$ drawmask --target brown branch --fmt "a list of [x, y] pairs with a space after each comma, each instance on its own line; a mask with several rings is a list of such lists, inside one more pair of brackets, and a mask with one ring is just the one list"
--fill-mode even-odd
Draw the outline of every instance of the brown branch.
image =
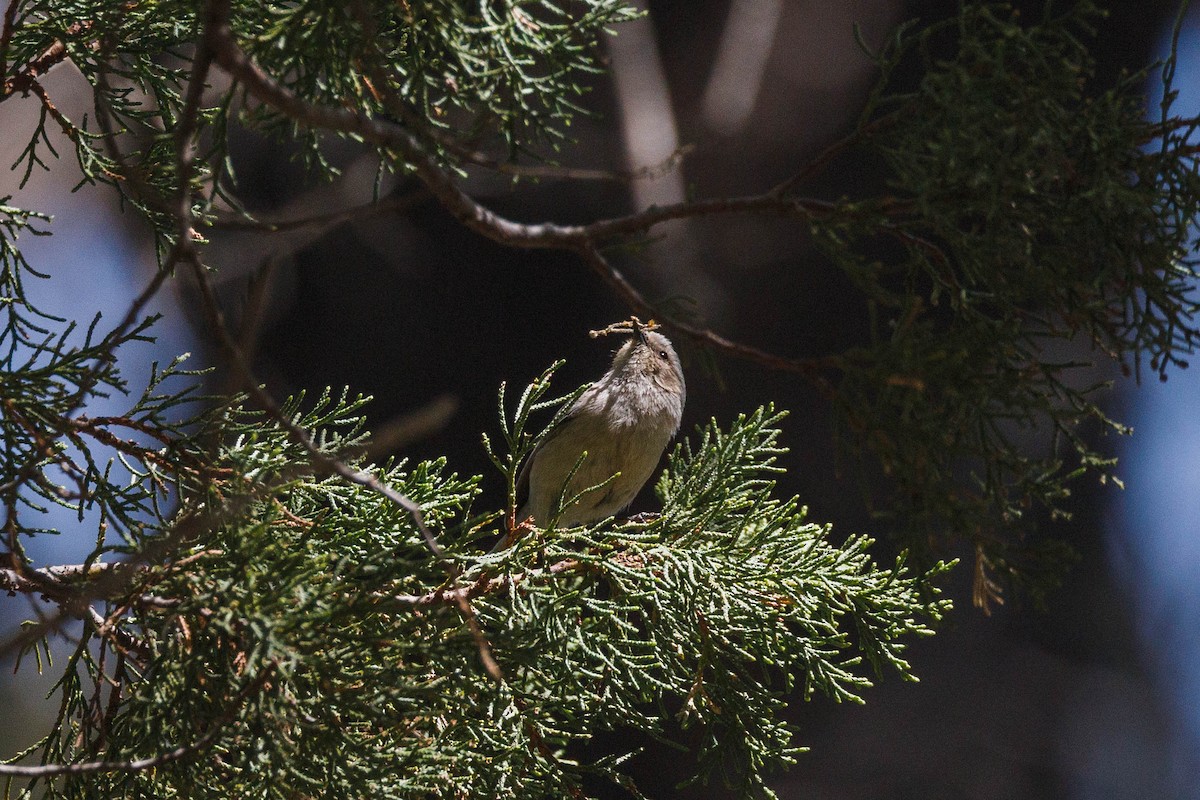
[[[204, 39], [197, 47], [192, 60], [192, 69], [183, 106], [176, 131], [176, 174], [178, 182], [176, 201], [177, 205], [175, 216], [178, 224], [177, 237], [178, 256], [183, 259], [193, 247], [193, 240], [199, 237], [193, 228], [190, 187], [196, 147], [195, 138], [198, 132], [200, 107], [203, 93], [212, 61], [212, 52]], [[172, 267], [175, 262], [170, 262], [167, 266]]]
[[251, 360], [258, 349], [262, 324], [262, 317], [274, 276], [281, 262], [285, 257], [285, 253], [277, 251], [271, 253], [264, 258], [258, 269], [250, 278], [246, 299], [239, 322], [236, 340], [243, 353]]
[[[86, 435], [107, 446], [127, 455], [132, 456], [145, 464], [153, 464], [161, 468], [174, 469], [171, 460], [158, 451], [141, 445], [130, 439], [122, 439], [105, 428], [101, 427], [97, 420], [83, 418], [67, 418], [62, 421], [69, 425], [74, 432]], [[169, 438], [166, 443], [171, 444]]]
[[46, 112], [59, 126], [65, 136], [73, 142], [79, 143], [79, 131], [54, 104], [43, 86], [37, 80], [31, 80], [29, 89], [40, 101]]
[[[86, 591], [89, 587], [83, 585], [105, 576], [112, 570], [125, 567], [128, 562], [95, 562], [88, 564], [73, 564], [55, 565], [24, 571], [14, 569], [0, 568], [0, 591], [9, 593], [38, 594], [61, 605], [73, 603], [77, 605], [90, 601], [118, 597], [129, 587], [113, 585], [111, 593]], [[141, 592], [126, 604], [142, 608], [173, 608], [179, 606], [179, 600]], [[148, 566], [134, 563], [131, 568], [130, 576], [145, 574]], [[171, 564], [176, 569], [190, 560], [185, 558]]]
[[426, 524], [423, 510], [418, 504], [369, 473], [353, 468], [339, 459], [322, 452], [307, 431], [289, 419], [277, 402], [258, 382], [244, 355], [227, 328], [206, 269], [193, 249], [189, 248], [185, 254], [201, 292], [201, 302], [209, 327], [217, 338], [217, 343], [246, 386], [251, 396], [282, 429], [308, 452], [311, 462], [317, 467], [338, 475], [345, 480], [381, 495], [406, 511], [419, 531], [427, 547], [439, 558], [444, 558], [444, 552], [433, 533]]
[[[732, 341], [709, 329], [672, 318], [659, 315], [659, 319], [665, 327], [699, 345], [711, 348], [741, 359], [762, 365], [771, 369], [799, 374], [809, 378], [826, 397], [833, 397], [835, 390], [825, 373], [842, 369], [841, 359], [834, 357], [803, 359], [787, 358], [747, 345]], [[578, 248], [579, 253], [598, 275], [636, 312], [652, 317], [658, 312], [607, 258], [592, 245]]]
[[59, 605], [58, 618], [83, 618], [89, 616], [96, 628], [97, 634], [110, 642], [121, 652], [131, 652], [143, 660], [149, 656], [149, 648], [134, 635], [107, 620], [89, 604], [89, 599], [101, 599], [88, 597], [77, 583], [95, 580], [119, 565], [113, 561], [88, 564], [55, 565], [36, 569], [0, 569], [0, 591], [41, 596]]
[[99, 562], [90, 564], [74, 564], [56, 565], [30, 570], [45, 581], [32, 581], [14, 569], [0, 569], [0, 590], [11, 592], [34, 593], [43, 592], [47, 586], [53, 589], [55, 585], [60, 585], [64, 590], [69, 588], [67, 584], [72, 581], [89, 579], [104, 573], [115, 566], [115, 562]]
[[216, 63], [236, 78], [253, 97], [287, 116], [311, 126], [356, 135], [378, 146], [397, 150], [438, 201], [469, 229], [500, 243], [526, 248], [571, 249], [612, 237], [643, 232], [665, 221], [718, 214], [773, 213], [807, 218], [835, 211], [837, 206], [825, 201], [780, 197], [768, 194], [687, 202], [649, 209], [643, 212], [584, 225], [561, 225], [553, 223], [526, 224], [505, 218], [474, 200], [457, 186], [452, 176], [440, 167], [410, 130], [389, 120], [369, 117], [350, 109], [309, 103], [265, 73], [237, 44], [228, 23], [229, 0], [217, 0], [210, 4], [206, 37]]
[[485, 572], [471, 584], [454, 588], [442, 587], [421, 595], [404, 594], [391, 596], [391, 599], [412, 608], [419, 608], [442, 605], [457, 605], [462, 601], [468, 601], [484, 595], [499, 591], [506, 590], [511, 586], [542, 576], [554, 576], [583, 569], [584, 563], [576, 559], [564, 559], [539, 570], [492, 577]]
[[395, 195], [337, 211], [308, 216], [275, 219], [250, 217], [242, 214], [225, 214], [208, 223], [210, 227], [221, 230], [269, 233], [284, 233], [311, 226], [323, 228], [330, 228], [343, 223], [362, 220], [365, 216], [409, 210], [418, 203], [428, 198], [428, 192], [421, 190], [399, 195]]
[[140, 432], [154, 438], [169, 447], [175, 444], [174, 440], [162, 430], [130, 418], [110, 416], [90, 417], [82, 415], [73, 419], [74, 423], [82, 428], [90, 429], [99, 426], [108, 426], [123, 427]]
[[[148, 540], [139, 552], [103, 568], [99, 573], [90, 575], [88, 580], [78, 583], [61, 582], [50, 586], [54, 594], [47, 594], [58, 606], [58, 612], [32, 625], [27, 625], [14, 635], [0, 644], [0, 658], [54, 632], [67, 621], [81, 616], [85, 607], [93, 600], [120, 597], [131, 591], [133, 581], [145, 574], [146, 566], [155, 563], [179, 544], [196, 536], [198, 527], [205, 524], [206, 516], [183, 514], [169, 533]], [[142, 598], [139, 591], [135, 604], [145, 598], [145, 605], [159, 605], [148, 596]], [[44, 577], [39, 575], [32, 580]]]
[[[17, 75], [5, 79], [0, 95], [0, 102], [17, 93], [25, 94], [31, 90], [37, 78], [46, 73], [54, 66], [66, 59], [69, 54], [65, 42], [60, 39], [55, 41], [36, 58], [25, 65]], [[74, 23], [65, 31], [68, 36], [75, 36], [91, 30], [95, 25], [94, 21], [88, 20]], [[97, 51], [101, 45], [98, 39], [87, 44], [88, 50]], [[16, 0], [13, 0], [6, 14], [6, 23], [10, 13], [15, 15]]]
[[[505, 218], [474, 200], [459, 188], [451, 176], [437, 164], [411, 130], [387, 120], [369, 117], [350, 109], [309, 103], [265, 73], [238, 45], [229, 26], [229, 0], [215, 0], [208, 5], [205, 39], [217, 64], [231, 74], [255, 99], [306, 125], [354, 135], [376, 145], [398, 151], [437, 200], [467, 228], [500, 243], [516, 247], [566, 249], [579, 253], [638, 314], [662, 317], [598, 251], [600, 241], [642, 233], [665, 221], [718, 214], [775, 214], [810, 219], [833, 215], [839, 207], [826, 201], [781, 196], [787, 182], [761, 195], [683, 202], [583, 225], [527, 224]], [[816, 380], [821, 391], [829, 391], [827, 380], [819, 374], [837, 365], [828, 358], [820, 361], [789, 359], [731, 341], [711, 331], [668, 318], [664, 324], [696, 342], [768, 367], [800, 373]]]
[[681, 145], [659, 163], [645, 165], [632, 170], [616, 170], [563, 166], [551, 164], [520, 164], [491, 158], [482, 153], [458, 146], [452, 147], [443, 144], [454, 155], [471, 164], [497, 173], [518, 177], [557, 180], [599, 181], [627, 183], [658, 180], [675, 171], [696, 148], [693, 144]]
[[241, 349], [228, 330], [205, 266], [196, 251], [190, 197], [187, 190], [195, 149], [194, 137], [197, 129], [200, 97], [209, 66], [215, 60], [222, 62], [221, 50], [233, 41], [228, 25], [229, 0], [217, 0], [206, 5], [203, 16], [204, 31], [193, 58], [193, 71], [177, 134], [177, 164], [179, 179], [177, 218], [178, 222], [177, 239], [168, 267], [180, 261], [189, 265], [201, 292], [202, 306], [210, 328], [229, 361], [245, 383], [252, 397], [289, 436], [307, 451], [313, 464], [337, 474], [347, 481], [376, 492], [405, 510], [413, 521], [429, 549], [441, 559], [444, 553], [425, 521], [423, 511], [418, 504], [370, 474], [356, 469], [321, 451], [308, 433], [285, 415], [276, 401], [258, 382]]
[[500, 685], [505, 684], [505, 678], [488, 640], [468, 599], [461, 595], [457, 595], [456, 605], [468, 627], [477, 646], [481, 663], [490, 676]]

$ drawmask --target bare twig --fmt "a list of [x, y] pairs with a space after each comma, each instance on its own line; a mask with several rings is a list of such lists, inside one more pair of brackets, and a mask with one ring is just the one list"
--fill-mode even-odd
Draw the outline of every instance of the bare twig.
[[[128, 568], [130, 577], [147, 572], [147, 565], [124, 562], [95, 562], [88, 564], [68, 564], [47, 566], [22, 572], [14, 569], [0, 569], [0, 592], [30, 594], [38, 594], [49, 600], [62, 604], [78, 601], [83, 604], [92, 600], [108, 599], [123, 594], [127, 587], [112, 583], [113, 594], [92, 592], [86, 584], [108, 574], [111, 570]], [[147, 608], [174, 608], [180, 603], [177, 599], [142, 593], [128, 601], [133, 606]], [[188, 562], [187, 558], [175, 562], [172, 566], [177, 568]], [[29, 574], [36, 576], [32, 581]]]
[[551, 164], [519, 164], [490, 158], [485, 154], [459, 147], [448, 149], [457, 157], [469, 163], [491, 171], [506, 175], [539, 179], [593, 181], [629, 183], [637, 181], [652, 181], [657, 180], [675, 171], [696, 148], [694, 144], [682, 144], [657, 164], [649, 164], [630, 170], [613, 170], [563, 166]]
[[55, 105], [40, 82], [36, 80], [30, 80], [29, 89], [39, 100], [49, 116], [57, 123], [65, 136], [73, 142], [78, 143], [80, 135], [79, 131]]
[[137, 420], [126, 417], [108, 416], [91, 417], [84, 415], [80, 415], [71, 421], [82, 430], [92, 429], [97, 426], [114, 427], [121, 427], [137, 431], [153, 438], [167, 446], [172, 446], [176, 442], [162, 430]]
[[200, 106], [210, 67], [212, 63], [212, 52], [205, 37], [197, 47], [193, 55], [192, 68], [188, 84], [184, 105], [181, 111], [176, 131], [176, 174], [178, 182], [176, 202], [176, 219], [178, 223], [177, 239], [178, 257], [182, 258], [194, 245], [192, 240], [197, 237], [192, 224], [193, 218], [190, 187], [196, 146], [195, 139], [198, 130]]
[[[266, 255], [262, 260], [257, 270], [251, 275], [237, 329], [236, 342], [249, 363], [253, 363], [258, 348], [263, 314], [276, 271], [286, 256], [285, 252], [276, 250]], [[232, 394], [242, 388], [231, 374], [224, 385], [223, 394]]]
[[[10, 653], [53, 633], [69, 620], [80, 618], [88, 604], [95, 600], [121, 597], [130, 592], [134, 581], [144, 575], [146, 566], [157, 562], [181, 543], [189, 540], [198, 534], [198, 528], [208, 523], [208, 516], [184, 513], [178, 518], [169, 532], [149, 540], [139, 552], [117, 562], [112, 562], [95, 573], [90, 573], [85, 580], [58, 580], [49, 586], [50, 592], [39, 589], [58, 605], [57, 611], [33, 624], [24, 626], [21, 630], [0, 644], [0, 658], [4, 658]], [[144, 597], [138, 592], [132, 603], [158, 606], [161, 598]], [[40, 584], [47, 576], [35, 574], [34, 581]]]
[[490, 676], [499, 684], [505, 684], [504, 675], [494, 654], [490, 643], [480, 624], [473, 608], [466, 597], [459, 594], [456, 598], [456, 605], [468, 627], [477, 646], [481, 663]]
[[78, 564], [56, 565], [29, 570], [44, 580], [30, 580], [28, 575], [12, 569], [0, 569], [0, 591], [27, 593], [46, 593], [48, 589], [52, 592], [59, 584], [63, 590], [70, 589], [66, 582], [90, 579], [104, 573], [115, 566], [115, 562], [99, 562], [91, 564]]

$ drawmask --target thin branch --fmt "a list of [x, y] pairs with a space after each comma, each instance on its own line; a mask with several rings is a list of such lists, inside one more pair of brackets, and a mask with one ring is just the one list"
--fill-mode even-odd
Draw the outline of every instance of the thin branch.
[[274, 219], [249, 217], [241, 214], [225, 214], [210, 222], [209, 226], [215, 229], [234, 231], [245, 231], [265, 233], [284, 233], [307, 227], [331, 228], [346, 222], [359, 221], [368, 216], [408, 210], [429, 197], [427, 192], [421, 190], [399, 195], [395, 195], [337, 211], [307, 216]]
[[81, 415], [72, 421], [82, 429], [89, 430], [97, 426], [122, 427], [137, 431], [155, 439], [168, 447], [177, 443], [169, 435], [162, 430], [137, 420], [126, 417], [107, 416], [91, 417]]
[[262, 316], [275, 274], [286, 254], [277, 250], [264, 258], [258, 270], [251, 276], [247, 290], [247, 295], [238, 327], [237, 342], [244, 353], [251, 354], [257, 352], [262, 323]]
[[80, 132], [55, 105], [40, 82], [32, 79], [29, 83], [29, 89], [39, 100], [48, 114], [59, 126], [64, 135], [73, 142], [79, 144]]
[[255, 400], [277, 424], [308, 452], [312, 462], [350, 482], [376, 492], [402, 508], [409, 514], [429, 549], [439, 558], [444, 559], [444, 552], [426, 523], [421, 506], [368, 473], [354, 468], [320, 450], [309, 434], [285, 415], [276, 401], [258, 382], [242, 350], [229, 332], [205, 267], [192, 240], [192, 212], [187, 183], [194, 155], [194, 138], [201, 92], [207, 71], [214, 59], [221, 63], [223, 51], [228, 51], [233, 36], [228, 26], [229, 0], [217, 0], [206, 5], [203, 19], [204, 31], [194, 56], [193, 73], [177, 135], [177, 162], [180, 183], [177, 201], [178, 237], [172, 256], [189, 265], [200, 289], [203, 309], [219, 345]]
[[[34, 81], [49, 71], [52, 67], [65, 60], [69, 55], [66, 44], [61, 40], [56, 40], [36, 58], [25, 65], [16, 76], [5, 79], [0, 95], [0, 103], [17, 93], [25, 93], [31, 90]], [[76, 36], [93, 28], [95, 21], [88, 20], [74, 23], [66, 29], [67, 36]], [[101, 46], [98, 39], [87, 44], [88, 49], [95, 51]], [[6, 14], [6, 21], [10, 13], [15, 14], [16, 0], [13, 0]]]
[[776, 370], [796, 373], [811, 379], [823, 394], [830, 397], [836, 393], [825, 373], [842, 369], [841, 359], [835, 357], [797, 359], [784, 357], [747, 345], [732, 341], [709, 329], [661, 315], [606, 257], [595, 246], [584, 246], [577, 251], [599, 276], [634, 310], [649, 317], [656, 316], [665, 327], [697, 344]]
[[459, 595], [456, 599], [456, 605], [467, 625], [477, 646], [481, 663], [490, 676], [500, 685], [505, 685], [505, 678], [490, 644], [473, 608], [466, 597]]
[[510, 587], [535, 578], [546, 576], [554, 576], [580, 570], [585, 564], [577, 559], [564, 559], [548, 566], [543, 569], [492, 577], [485, 572], [471, 584], [454, 588], [442, 587], [421, 595], [404, 594], [392, 596], [389, 598], [412, 608], [419, 608], [442, 605], [455, 605], [491, 593], [506, 590]]
[[[196, 146], [195, 139], [198, 131], [201, 100], [212, 61], [212, 52], [205, 39], [201, 41], [194, 54], [184, 105], [180, 113], [176, 134], [177, 206], [176, 212], [178, 245], [181, 250], [187, 250], [193, 247], [192, 239], [197, 237], [192, 225], [193, 218], [190, 187]], [[186, 252], [179, 252], [178, 257], [186, 256]], [[166, 266], [173, 266], [173, 261]]]
[[618, 218], [602, 220], [587, 225], [527, 224], [508, 219], [477, 202], [458, 187], [452, 176], [442, 169], [410, 130], [389, 120], [369, 117], [346, 108], [311, 104], [264, 72], [237, 44], [228, 23], [229, 0], [216, 0], [209, 5], [209, 24], [205, 32], [216, 63], [235, 77], [252, 96], [284, 114], [310, 126], [356, 135], [373, 144], [397, 150], [443, 206], [468, 228], [501, 244], [528, 248], [569, 249], [613, 237], [639, 233], [670, 220], [718, 214], [774, 213], [788, 216], [813, 217], [835, 212], [838, 206], [826, 201], [784, 197], [768, 194], [677, 203]]
[[676, 170], [697, 147], [693, 144], [682, 144], [658, 163], [645, 165], [631, 170], [614, 170], [565, 166], [550, 164], [519, 164], [490, 158], [485, 154], [460, 147], [450, 150], [454, 155], [471, 164], [498, 173], [512, 176], [539, 179], [562, 180], [597, 181], [627, 183], [658, 180]]
[[[61, 581], [51, 586], [52, 592], [46, 593], [58, 606], [56, 613], [32, 625], [27, 625], [14, 635], [0, 644], [0, 659], [52, 633], [69, 620], [81, 618], [84, 608], [94, 600], [120, 597], [130, 592], [133, 581], [146, 573], [146, 565], [156, 563], [179, 544], [194, 537], [198, 527], [204, 525], [208, 519], [207, 515], [183, 514], [168, 533], [150, 539], [138, 553], [104, 567], [97, 573], [89, 575], [87, 580], [75, 583]], [[151, 596], [146, 596], [145, 605], [160, 605]], [[143, 600], [140, 591], [134, 604]], [[37, 581], [45, 576], [37, 575], [33, 580]]]
[[[145, 464], [153, 464], [161, 468], [173, 469], [174, 466], [169, 458], [160, 451], [140, 445], [131, 439], [122, 439], [100, 425], [99, 421], [90, 419], [84, 418], [67, 418], [61, 421], [69, 425], [72, 432], [87, 435], [98, 442], [137, 459]], [[130, 426], [140, 430], [135, 424]]]
[[787, 198], [768, 193], [682, 202], [663, 206], [656, 206], [634, 214], [601, 220], [574, 228], [570, 235], [551, 245], [532, 244], [527, 246], [571, 247], [583, 239], [590, 245], [617, 237], [644, 233], [666, 221], [718, 215], [768, 214], [805, 219], [819, 219], [833, 215], [840, 209], [835, 203], [809, 198]]
[[239, 375], [256, 403], [299, 444], [307, 451], [313, 464], [320, 468], [336, 474], [349, 482], [376, 492], [402, 508], [409, 514], [429, 549], [439, 558], [444, 558], [444, 552], [433, 533], [426, 524], [423, 511], [418, 504], [369, 473], [354, 468], [320, 450], [307, 431], [289, 419], [277, 402], [258, 382], [243, 353], [227, 329], [205, 267], [194, 250], [189, 249], [186, 255], [201, 291], [202, 305], [210, 327], [226, 357]]
[[[424, 149], [410, 130], [387, 120], [367, 117], [350, 109], [310, 104], [266, 74], [237, 44], [228, 23], [229, 0], [215, 0], [209, 4], [206, 37], [217, 64], [230, 73], [254, 98], [307, 125], [358, 135], [369, 142], [397, 150], [443, 206], [468, 228], [500, 243], [518, 247], [566, 249], [580, 253], [638, 313], [654, 316], [655, 310], [618, 271], [599, 255], [598, 241], [640, 233], [669, 220], [720, 214], [770, 213], [813, 219], [835, 213], [839, 207], [826, 201], [784, 197], [776, 190], [758, 195], [678, 203], [585, 225], [523, 224], [503, 217], [469, 197]], [[812, 377], [833, 364], [783, 358], [747, 345], [737, 344], [709, 330], [667, 319], [667, 326], [697, 341], [739, 358]]]
[[72, 564], [48, 566], [29, 571], [44, 580], [29, 580], [28, 573], [24, 574], [12, 569], [0, 569], [0, 591], [28, 593], [51, 593], [58, 584], [64, 591], [69, 589], [68, 582], [73, 581], [86, 580], [102, 574], [113, 568], [116, 564], [112, 562], [98, 562], [90, 564]]

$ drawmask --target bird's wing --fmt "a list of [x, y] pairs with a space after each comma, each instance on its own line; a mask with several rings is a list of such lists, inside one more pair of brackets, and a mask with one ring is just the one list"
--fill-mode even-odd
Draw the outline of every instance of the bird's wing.
[[515, 489], [516, 493], [516, 507], [518, 511], [528, 503], [530, 494], [530, 477], [531, 467], [542, 447], [560, 435], [570, 422], [577, 417], [579, 412], [576, 406], [559, 420], [554, 427], [525, 458], [518, 476]]

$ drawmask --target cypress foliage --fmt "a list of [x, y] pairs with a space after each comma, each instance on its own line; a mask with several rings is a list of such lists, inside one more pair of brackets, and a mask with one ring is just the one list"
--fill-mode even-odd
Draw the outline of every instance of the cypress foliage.
[[[872, 680], [891, 671], [914, 680], [903, 649], [950, 610], [935, 584], [955, 543], [974, 547], [977, 602], [986, 607], [1009, 582], [1042, 591], [1065, 561], [1062, 549], [1030, 547], [1031, 510], [1062, 518], [1071, 480], [1113, 478], [1113, 462], [1079, 434], [1086, 423], [1124, 434], [1074, 375], [1085, 364], [1053, 356], [1063, 341], [1164, 377], [1197, 343], [1194, 227], [1200, 200], [1191, 136], [1199, 122], [1173, 114], [1172, 59], [1165, 64], [1162, 113], [1145, 120], [1137, 74], [1097, 87], [1086, 40], [1103, 15], [1083, 1], [1023, 21], [1001, 3], [965, 2], [947, 23], [905, 25], [876, 53], [880, 79], [856, 127], [815, 161], [758, 196], [701, 200], [579, 226], [508, 221], [462, 192], [456, 178], [474, 168], [514, 173], [555, 151], [594, 72], [602, 32], [636, 15], [619, 0], [466, 4], [454, 0], [261, 3], [25, 1], [7, 3], [0, 44], [4, 102], [36, 102], [42, 115], [15, 169], [61, 169], [47, 125], [71, 141], [81, 181], [110, 184], [149, 224], [161, 270], [118, 320], [56, 319], [31, 303], [27, 283], [51, 278], [21, 255], [22, 238], [50, 233], [50, 219], [0, 198], [0, 493], [4, 503], [0, 587], [49, 600], [52, 611], [5, 635], [0, 653], [56, 673], [56, 721], [43, 739], [0, 765], [11, 797], [581, 797], [600, 778], [637, 792], [623, 768], [631, 753], [599, 757], [586, 744], [597, 731], [634, 730], [681, 746], [695, 762], [694, 781], [722, 779], [747, 796], [770, 795], [765, 777], [794, 760], [799, 747], [779, 712], [794, 691], [857, 702]], [[637, 313], [653, 310], [610, 264], [606, 252], [668, 219], [735, 212], [780, 215], [813, 234], [832, 266], [848, 274], [872, 314], [870, 344], [806, 363], [732, 344], [684, 319], [663, 319], [676, 336], [803, 374], [830, 398], [846, 453], [889, 479], [873, 500], [881, 525], [911, 545], [912, 563], [875, 564], [864, 535], [835, 542], [798, 499], [776, 496], [779, 411], [771, 407], [704, 426], [679, 443], [657, 485], [662, 515], [549, 532], [528, 526], [512, 548], [489, 554], [486, 547], [512, 525], [521, 463], [577, 396], [547, 400], [553, 366], [511, 403], [501, 389], [497, 429], [483, 442], [509, 490], [503, 508], [478, 508], [480, 476], [459, 476], [446, 461], [369, 463], [362, 458], [364, 398], [344, 389], [277, 402], [259, 388], [237, 397], [200, 397], [200, 375], [178, 358], [135, 388], [120, 375], [116, 355], [154, 332], [144, 305], [180, 269], [196, 279], [209, 328], [235, 372], [257, 387], [208, 283], [204, 234], [230, 220], [271, 230], [238, 209], [227, 134], [234, 123], [295, 144], [315, 175], [334, 176], [323, 149], [335, 137], [377, 157], [380, 171], [412, 175], [467, 227], [515, 247], [569, 249], [598, 271]], [[883, 196], [808, 199], [797, 191], [833, 157], [870, 151], [886, 165], [891, 185]], [[49, 505], [66, 506], [96, 531], [76, 564], [35, 568], [23, 546], [42, 535]], [[70, 120], [52, 103], [38, 77], [68, 59], [95, 90], [94, 114]], [[96, 418], [81, 412], [90, 397], [127, 397], [123, 414]], [[1051, 431], [1047, 453], [1026, 452], [1018, 432]], [[50, 639], [64, 633], [74, 644], [66, 663], [52, 664]], [[902, 90], [892, 77], [913, 63], [923, 78]]]

